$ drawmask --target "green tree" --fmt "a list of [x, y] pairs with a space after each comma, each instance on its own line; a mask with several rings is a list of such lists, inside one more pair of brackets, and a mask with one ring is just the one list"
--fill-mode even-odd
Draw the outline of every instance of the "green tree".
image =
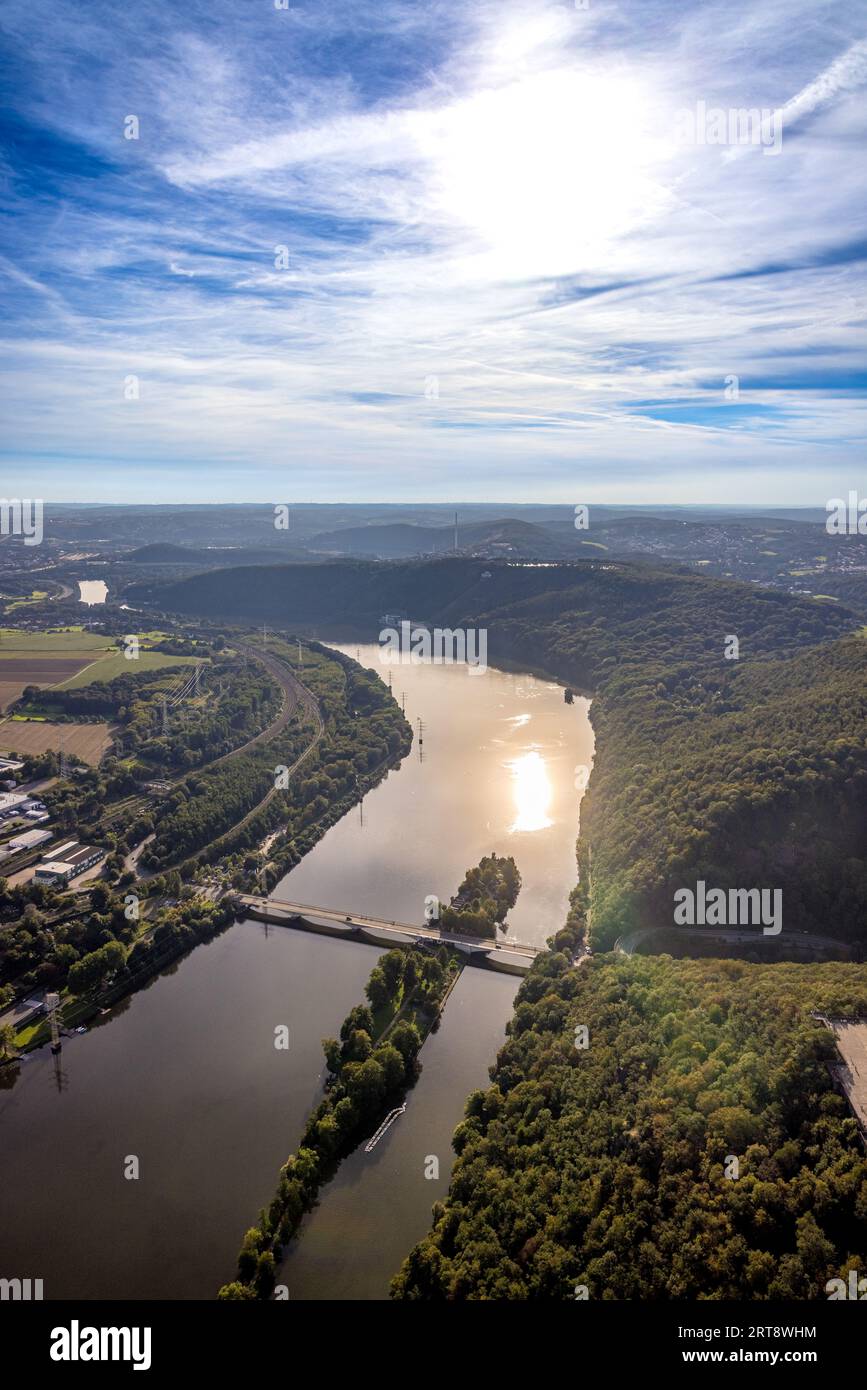
[[366, 994], [374, 1010], [378, 1010], [386, 1005], [390, 997], [390, 992], [387, 979], [382, 970], [377, 965], [371, 973], [365, 989]]
[[378, 965], [385, 978], [389, 996], [392, 997], [396, 995], [404, 976], [405, 964], [405, 952], [395, 949], [389, 951], [379, 959]]
[[328, 1069], [333, 1075], [337, 1075], [340, 1070], [342, 1062], [340, 1044], [336, 1039], [330, 1038], [324, 1038], [322, 1043]]

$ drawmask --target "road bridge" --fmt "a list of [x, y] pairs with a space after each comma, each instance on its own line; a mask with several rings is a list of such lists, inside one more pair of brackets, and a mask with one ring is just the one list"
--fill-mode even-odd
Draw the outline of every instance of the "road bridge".
[[258, 920], [290, 925], [301, 920], [314, 927], [318, 923], [325, 923], [343, 930], [336, 933], [357, 940], [363, 932], [377, 932], [425, 943], [444, 944], [461, 950], [477, 963], [484, 963], [482, 957], [496, 968], [527, 971], [542, 947], [507, 939], [504, 943], [482, 938], [466, 937], [446, 932], [429, 924], [421, 925], [380, 918], [361, 913], [309, 904], [287, 902], [260, 896], [241, 894], [238, 898], [239, 904], [250, 916]]

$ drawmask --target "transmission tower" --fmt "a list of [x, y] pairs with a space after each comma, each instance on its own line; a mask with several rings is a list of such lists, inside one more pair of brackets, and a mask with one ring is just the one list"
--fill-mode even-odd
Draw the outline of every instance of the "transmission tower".
[[57, 1054], [61, 1049], [61, 1043], [58, 1017], [60, 998], [59, 993], [47, 993], [45, 997], [45, 1005], [51, 1032], [51, 1052]]
[[162, 732], [164, 736], [168, 731], [168, 714], [166, 697], [164, 694], [161, 699], [162, 713]]

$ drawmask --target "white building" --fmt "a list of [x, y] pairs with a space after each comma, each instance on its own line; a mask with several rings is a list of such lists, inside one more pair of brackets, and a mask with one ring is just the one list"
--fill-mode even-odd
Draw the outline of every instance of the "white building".
[[52, 838], [53, 831], [33, 829], [24, 832], [7, 842], [6, 848], [12, 852], [32, 848], [45, 843]]

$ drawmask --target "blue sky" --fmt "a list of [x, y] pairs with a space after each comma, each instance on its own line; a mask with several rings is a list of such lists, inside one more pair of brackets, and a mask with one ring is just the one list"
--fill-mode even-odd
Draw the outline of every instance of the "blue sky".
[[[867, 4], [756, 0], [744, 7], [686, 0], [613, 3], [377, 0], [377, 5], [263, 0], [5, 1], [0, 28], [5, 55], [1, 262], [2, 495], [93, 501], [523, 500], [817, 505], [867, 483], [864, 455]], [[708, 137], [707, 112], [771, 111], [751, 144]], [[123, 138], [128, 116], [138, 118], [138, 139]]]

